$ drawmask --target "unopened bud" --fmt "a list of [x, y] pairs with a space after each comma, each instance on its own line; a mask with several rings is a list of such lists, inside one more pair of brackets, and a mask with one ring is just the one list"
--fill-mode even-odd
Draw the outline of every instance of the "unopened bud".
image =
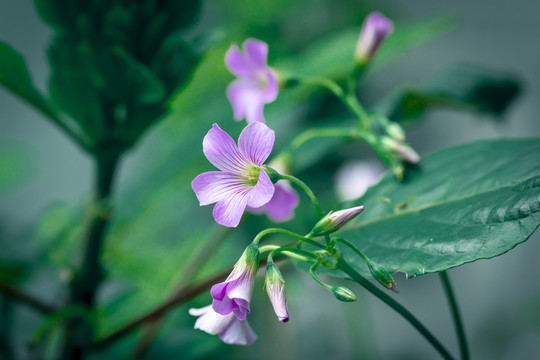
[[396, 139], [387, 136], [383, 136], [381, 140], [383, 147], [396, 153], [399, 158], [404, 161], [411, 163], [417, 163], [420, 161], [420, 157], [415, 150], [405, 143], [397, 141]]
[[285, 291], [285, 282], [277, 266], [273, 262], [269, 262], [266, 267], [265, 278], [265, 286], [266, 290], [275, 312], [280, 322], [287, 322], [289, 319], [286, 296]]
[[367, 263], [371, 273], [378, 282], [382, 285], [388, 289], [393, 291], [397, 293], [399, 292], [396, 287], [395, 281], [389, 272], [382, 266], [372, 261], [370, 261]]
[[348, 222], [353, 219], [364, 210], [364, 206], [360, 206], [351, 208], [329, 213], [318, 222], [310, 233], [311, 237], [327, 235], [332, 233], [340, 229], [344, 225]]
[[345, 287], [341, 286], [339, 286], [332, 288], [332, 292], [335, 297], [339, 300], [345, 302], [353, 302], [357, 300], [357, 298], [355, 294], [349, 289]]
[[385, 39], [393, 30], [393, 22], [380, 13], [375, 12], [368, 15], [363, 24], [360, 36], [357, 43], [355, 54], [355, 61], [360, 65], [365, 65], [371, 60]]
[[394, 122], [389, 122], [386, 127], [386, 130], [390, 136], [397, 140], [397, 141], [402, 142], [405, 140], [405, 134], [403, 128], [398, 124]]

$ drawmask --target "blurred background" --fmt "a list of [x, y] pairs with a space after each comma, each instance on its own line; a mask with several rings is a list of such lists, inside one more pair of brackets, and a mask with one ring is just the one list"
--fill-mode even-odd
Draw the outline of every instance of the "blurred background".
[[[104, 336], [161, 302], [182, 283], [202, 279], [233, 264], [254, 234], [271, 224], [263, 215], [254, 216], [218, 241], [219, 227], [212, 224], [211, 207], [199, 207], [189, 183], [198, 173], [212, 169], [202, 154], [202, 138], [214, 122], [237, 137], [243, 125], [232, 120], [232, 110], [225, 96], [225, 88], [232, 79], [222, 60], [229, 45], [253, 36], [270, 45], [269, 62], [273, 67], [291, 72], [303, 64], [312, 64], [311, 71], [326, 70], [324, 60], [353, 48], [340, 49], [336, 40], [358, 32], [365, 15], [376, 9], [395, 21], [397, 31], [416, 31], [417, 43], [385, 57], [371, 69], [360, 90], [361, 101], [370, 109], [399, 86], [421, 86], [452, 65], [471, 64], [519, 78], [522, 89], [516, 101], [500, 116], [445, 109], [431, 109], [418, 121], [405, 125], [408, 141], [421, 155], [440, 148], [480, 139], [507, 137], [536, 137], [540, 135], [540, 51], [537, 26], [538, 1], [493, 2], [488, 0], [443, 2], [419, 0], [413, 2], [328, 0], [266, 1], [226, 0], [215, 2], [203, 0], [198, 19], [184, 36], [203, 41], [203, 55], [187, 85], [173, 97], [168, 116], [151, 126], [125, 157], [116, 182], [115, 213], [106, 242], [104, 257], [108, 276], [98, 294], [98, 335]], [[66, 296], [65, 282], [77, 261], [78, 241], [92, 180], [91, 158], [30, 107], [0, 87], [1, 128], [0, 135], [0, 275], [56, 305]], [[188, 308], [206, 306], [211, 299], [208, 292], [166, 314], [153, 345], [139, 358], [152, 359], [206, 358], [263, 359], [433, 359], [439, 356], [413, 328], [385, 305], [351, 283], [359, 298], [357, 303], [341, 303], [290, 264], [283, 265], [291, 319], [286, 325], [277, 322], [260, 280], [256, 283], [250, 323], [260, 339], [250, 347], [225, 346], [217, 337], [192, 329], [195, 319], [187, 314]], [[461, 309], [473, 359], [540, 359], [540, 288], [536, 276], [540, 237], [537, 232], [526, 242], [499, 258], [478, 261], [449, 271]], [[0, 5], [0, 37], [24, 56], [37, 88], [46, 92], [50, 71], [46, 53], [54, 34], [38, 15], [31, 0], [1, 0]], [[276, 149], [282, 149], [292, 137], [309, 124], [322, 125], [343, 120], [347, 113], [324, 93], [285, 92], [264, 110], [268, 125], [277, 130]], [[0, 328], [4, 348], [0, 358], [54, 358], [59, 330], [43, 331], [43, 316], [1, 297]], [[451, 319], [437, 275], [427, 275], [408, 280], [400, 273], [396, 278], [400, 292], [396, 297], [433, 331], [454, 354], [459, 353]], [[362, 145], [336, 146], [327, 157], [313, 159], [308, 148], [297, 171], [321, 195], [323, 207], [330, 208], [341, 201], [337, 185], [342, 165], [366, 161], [379, 166], [371, 151]], [[96, 359], [129, 359], [140, 340], [141, 332], [134, 332], [91, 356]], [[199, 255], [206, 261], [197, 273], [189, 273], [190, 259]], [[286, 225], [301, 232], [310, 219], [300, 217]], [[304, 197], [297, 214], [311, 213]]]

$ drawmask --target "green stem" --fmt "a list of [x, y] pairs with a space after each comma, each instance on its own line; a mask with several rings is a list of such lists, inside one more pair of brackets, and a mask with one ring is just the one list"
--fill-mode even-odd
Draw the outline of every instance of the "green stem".
[[444, 359], [453, 360], [452, 356], [446, 349], [416, 317], [400, 304], [377, 287], [374, 285], [346, 263], [341, 256], [337, 258], [337, 267], [344, 272], [370, 292], [397, 312], [402, 316], [425, 337], [428, 342], [437, 350]]
[[267, 259], [267, 263], [273, 262], [273, 258], [277, 253], [281, 253], [291, 258], [306, 262], [306, 261], [311, 262], [313, 261], [307, 259], [312, 259], [316, 261], [318, 258], [317, 256], [310, 252], [302, 250], [297, 248], [285, 247], [278, 247], [270, 252]]
[[299, 186], [306, 194], [310, 199], [312, 203], [316, 210], [318, 217], [321, 218], [323, 217], [323, 212], [321, 208], [319, 203], [314, 194], [308, 186], [303, 182], [297, 178], [291, 175], [280, 174], [280, 179], [287, 180]]
[[323, 87], [327, 89], [333, 93], [337, 97], [341, 99], [345, 96], [345, 92], [337, 83], [332, 80], [327, 78], [317, 77], [311, 77], [309, 78], [304, 78], [300, 79], [300, 83], [307, 85], [311, 85]]
[[327, 248], [325, 246], [311, 239], [287, 230], [279, 228], [270, 228], [260, 232], [254, 239], [252, 243], [258, 244], [263, 237], [270, 234], [282, 234], [296, 239], [302, 242], [305, 242], [323, 249]]
[[455, 327], [456, 332], [459, 343], [460, 352], [462, 360], [469, 360], [470, 356], [466, 337], [464, 327], [454, 293], [448, 275], [444, 270], [439, 273], [444, 290], [446, 296], [449, 303]]
[[[111, 199], [113, 182], [119, 159], [121, 154], [114, 152], [108, 152], [94, 155], [96, 167], [93, 199], [89, 214], [89, 218], [86, 231], [83, 238], [82, 263], [71, 284], [70, 300], [67, 306], [82, 306], [92, 312], [94, 305], [96, 292], [103, 278], [103, 270], [101, 260], [103, 241], [111, 214]], [[62, 359], [68, 360], [82, 358], [84, 345], [92, 338], [93, 330], [90, 324], [81, 319], [72, 319], [66, 323], [66, 337], [62, 352]]]
[[331, 291], [332, 291], [333, 287], [328, 284], [325, 283], [321, 280], [319, 278], [316, 274], [315, 272], [319, 265], [319, 263], [314, 263], [311, 267], [309, 271], [310, 274], [314, 280], [316, 282], [323, 287]]
[[332, 241], [333, 243], [338, 242], [340, 242], [344, 244], [350, 248], [358, 255], [367, 263], [371, 262], [370, 261], [358, 248], [348, 241], [342, 238], [336, 237], [338, 238], [333, 238]]
[[349, 128], [310, 128], [301, 133], [293, 139], [291, 143], [290, 150], [292, 151], [296, 151], [305, 143], [310, 140], [318, 138], [329, 137], [339, 137], [349, 139], [358, 139], [360, 136], [358, 130]]

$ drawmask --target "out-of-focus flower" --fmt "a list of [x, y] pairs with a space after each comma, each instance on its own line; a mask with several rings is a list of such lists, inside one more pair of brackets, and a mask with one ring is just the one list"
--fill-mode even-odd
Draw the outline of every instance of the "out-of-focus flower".
[[353, 200], [358, 198], [366, 192], [369, 186], [371, 186], [378, 182], [386, 169], [380, 162], [370, 161], [348, 161], [338, 171], [336, 178], [336, 190], [338, 194], [343, 201]]
[[256, 274], [258, 269], [259, 255], [258, 245], [250, 244], [245, 250], [241, 257], [235, 265], [232, 272], [224, 282], [214, 285], [211, 290], [211, 294], [214, 300], [212, 306], [215, 311], [222, 315], [226, 315], [232, 313], [240, 320], [246, 319], [246, 314], [250, 312], [250, 303]]
[[348, 222], [353, 219], [364, 210], [364, 206], [360, 206], [329, 213], [320, 220], [319, 220], [310, 233], [312, 237], [327, 235], [332, 233], [340, 229], [344, 225]]
[[276, 265], [272, 262], [268, 262], [266, 267], [265, 278], [265, 286], [266, 290], [275, 312], [280, 322], [288, 322], [289, 316], [285, 291], [285, 282], [279, 270]]
[[236, 227], [239, 223], [246, 206], [257, 208], [269, 202], [274, 193], [274, 186], [266, 173], [261, 166], [272, 151], [275, 136], [274, 131], [270, 129], [263, 123], [251, 123], [243, 130], [239, 137], [237, 146], [233, 139], [215, 123], [203, 140], [203, 151], [208, 160], [221, 171], [212, 171], [198, 175], [192, 182], [192, 187], [199, 201], [201, 206], [217, 202], [213, 210], [214, 218], [219, 224], [230, 227]]
[[[297, 193], [287, 181], [281, 180], [275, 183], [275, 191], [273, 196], [269, 202], [258, 208], [249, 208], [249, 211], [256, 214], [262, 213], [266, 213], [271, 220], [275, 222], [282, 222], [290, 220], [294, 214], [294, 209], [299, 205], [299, 197]], [[288, 172], [283, 164], [279, 161], [274, 161], [269, 164], [270, 168], [275, 169], [278, 173], [287, 174]]]
[[275, 73], [267, 64], [268, 45], [260, 40], [252, 39], [246, 39], [243, 44], [243, 53], [236, 45], [232, 45], [227, 52], [225, 58], [225, 63], [228, 69], [239, 78], [235, 80], [227, 87], [227, 96], [232, 105], [235, 120], [242, 120], [244, 117], [248, 123], [255, 122], [264, 122], [263, 108], [265, 104], [273, 102], [277, 97], [279, 89], [277, 77]]
[[257, 339], [257, 335], [253, 331], [246, 320], [239, 320], [231, 313], [227, 315], [222, 315], [217, 313], [213, 310], [211, 305], [201, 308], [193, 308], [189, 309], [189, 314], [193, 316], [199, 316], [194, 326], [195, 329], [199, 329], [213, 335], [219, 335], [222, 341], [228, 344], [246, 345], [250, 345]]
[[363, 24], [360, 36], [357, 43], [355, 54], [355, 59], [357, 63], [363, 65], [370, 61], [376, 53], [382, 43], [385, 39], [393, 30], [393, 22], [378, 12], [375, 12], [368, 15]]

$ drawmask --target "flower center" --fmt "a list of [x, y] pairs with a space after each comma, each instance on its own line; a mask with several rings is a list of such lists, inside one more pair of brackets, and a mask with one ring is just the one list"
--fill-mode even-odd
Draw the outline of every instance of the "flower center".
[[259, 166], [253, 166], [249, 168], [246, 175], [248, 184], [254, 186], [257, 184], [259, 177], [261, 169]]

